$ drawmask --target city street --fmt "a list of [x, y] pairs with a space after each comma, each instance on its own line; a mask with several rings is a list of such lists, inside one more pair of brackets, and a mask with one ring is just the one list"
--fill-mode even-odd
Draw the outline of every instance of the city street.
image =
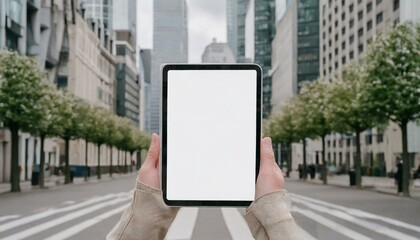
[[[103, 239], [117, 221], [130, 198], [129, 191], [134, 187], [135, 175], [131, 175], [112, 180], [65, 186], [53, 189], [41, 190], [19, 193], [5, 193], [0, 196], [0, 239], [55, 239]], [[287, 179], [286, 185], [291, 194], [291, 205], [292, 213], [296, 220], [305, 239], [420, 239], [420, 219], [417, 215], [420, 211], [420, 201], [416, 199], [409, 199], [363, 190], [359, 190], [330, 186], [326, 186]], [[167, 239], [253, 239], [241, 215], [246, 209], [226, 208], [182, 208], [168, 233]]]

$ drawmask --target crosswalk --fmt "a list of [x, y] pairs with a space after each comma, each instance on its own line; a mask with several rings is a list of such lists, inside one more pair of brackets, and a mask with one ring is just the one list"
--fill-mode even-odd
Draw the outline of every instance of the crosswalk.
[[[95, 229], [108, 220], [112, 219], [114, 224], [131, 200], [131, 192], [122, 192], [95, 197], [81, 201], [66, 201], [55, 207], [37, 212], [19, 215], [0, 216], [0, 239], [7, 240], [34, 239], [58, 240], [71, 239], [89, 239], [81, 235], [84, 231]], [[388, 217], [381, 216], [357, 209], [343, 206], [296, 194], [290, 194], [290, 208], [299, 226], [299, 230], [303, 238], [307, 240], [322, 239], [355, 239], [359, 240], [380, 239], [392, 239], [411, 240], [420, 239], [420, 227]], [[170, 228], [166, 237], [167, 240], [194, 239], [237, 239], [242, 240], [253, 239], [251, 234], [242, 215], [246, 210], [242, 208], [182, 208]], [[96, 239], [104, 239], [110, 229], [97, 228]]]

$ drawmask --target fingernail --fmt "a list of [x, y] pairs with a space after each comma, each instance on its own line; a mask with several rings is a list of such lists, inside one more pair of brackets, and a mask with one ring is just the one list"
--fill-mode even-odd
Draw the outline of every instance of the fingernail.
[[266, 148], [270, 148], [271, 150], [272, 146], [272, 141], [270, 137], [266, 137], [264, 141], [264, 147]]

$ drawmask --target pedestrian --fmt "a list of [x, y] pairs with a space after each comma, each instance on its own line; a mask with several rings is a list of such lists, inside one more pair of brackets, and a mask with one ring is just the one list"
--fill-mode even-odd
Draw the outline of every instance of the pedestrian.
[[302, 164], [300, 164], [298, 165], [299, 179], [303, 179], [303, 168]]
[[[179, 208], [166, 206], [163, 200], [160, 185], [158, 165], [160, 150], [160, 143], [158, 134], [152, 134], [152, 142], [147, 157], [138, 174], [136, 188], [134, 192], [133, 200], [124, 212], [120, 220], [107, 236], [106, 240], [147, 239], [164, 239], [171, 224], [175, 218]], [[247, 222], [253, 236], [256, 240], [267, 239], [302, 239], [298, 232], [297, 226], [287, 206], [287, 192], [284, 188], [284, 180], [282, 172], [275, 162], [274, 155], [270, 138], [264, 138], [261, 142], [261, 150], [260, 171], [257, 179], [256, 188], [255, 200], [248, 209], [244, 217]]]
[[403, 165], [402, 163], [398, 158], [397, 162], [398, 160], [397, 166], [397, 170], [395, 174], [395, 181], [397, 185], [398, 189], [398, 194], [401, 193], [402, 193], [402, 186], [403, 170]]

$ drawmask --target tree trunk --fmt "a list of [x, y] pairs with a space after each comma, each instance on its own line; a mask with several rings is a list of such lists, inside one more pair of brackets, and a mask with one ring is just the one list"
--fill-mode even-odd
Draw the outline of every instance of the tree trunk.
[[11, 132], [11, 146], [12, 150], [11, 153], [11, 192], [21, 192], [20, 188], [19, 159], [19, 128], [15, 126], [12, 126], [9, 128]]
[[402, 131], [402, 152], [403, 168], [402, 181], [402, 185], [403, 195], [407, 197], [410, 197], [409, 187], [410, 173], [410, 162], [408, 154], [407, 127], [408, 122], [402, 122], [400, 126], [400, 127]]
[[113, 169], [113, 147], [114, 146], [110, 145], [110, 177], [112, 177]]
[[290, 173], [292, 169], [292, 144], [290, 143], [288, 143], [287, 146], [288, 155], [287, 162], [288, 160], [287, 164], [287, 168], [286, 177], [290, 178]]
[[356, 130], [356, 152], [355, 165], [354, 163], [355, 169], [355, 174], [356, 186], [357, 188], [361, 188], [362, 187], [361, 170], [361, 152], [360, 135], [361, 131], [360, 130]]
[[303, 179], [306, 180], [307, 178], [307, 166], [306, 151], [306, 139], [304, 139], [302, 140], [303, 144], [303, 170], [302, 168]]
[[85, 181], [88, 181], [88, 174], [89, 176], [88, 171], [89, 171], [88, 164], [88, 141], [89, 140], [85, 139], [85, 172], [84, 177]]
[[137, 161], [136, 170], [139, 170], [141, 166], [141, 151], [143, 150], [139, 149], [137, 153]]
[[39, 178], [39, 182], [40, 188], [44, 188], [45, 184], [44, 186], [45, 173], [44, 170], [45, 162], [44, 145], [46, 135], [40, 135], [40, 157]]
[[133, 156], [132, 156], [134, 151], [130, 151], [130, 153], [129, 157], [130, 155], [129, 159], [130, 163], [129, 161], [129, 172], [131, 173], [133, 169]]
[[65, 184], [67, 184], [71, 183], [70, 171], [69, 160], [69, 148], [70, 138], [65, 138], [65, 167], [64, 171], [65, 177]]
[[117, 168], [119, 174], [120, 172], [120, 149], [117, 149]]
[[325, 157], [325, 136], [322, 136], [322, 154], [321, 158], [322, 160], [321, 177], [322, 177], [323, 183], [325, 186], [327, 183], [327, 165]]
[[98, 180], [101, 179], [101, 175], [100, 162], [100, 150], [101, 144], [97, 144], [98, 152], [98, 158], [97, 173], [97, 178]]
[[124, 165], [125, 171], [123, 172], [127, 173], [128, 172], [127, 169], [128, 171], [127, 166], [127, 153], [128, 152], [124, 151]]

